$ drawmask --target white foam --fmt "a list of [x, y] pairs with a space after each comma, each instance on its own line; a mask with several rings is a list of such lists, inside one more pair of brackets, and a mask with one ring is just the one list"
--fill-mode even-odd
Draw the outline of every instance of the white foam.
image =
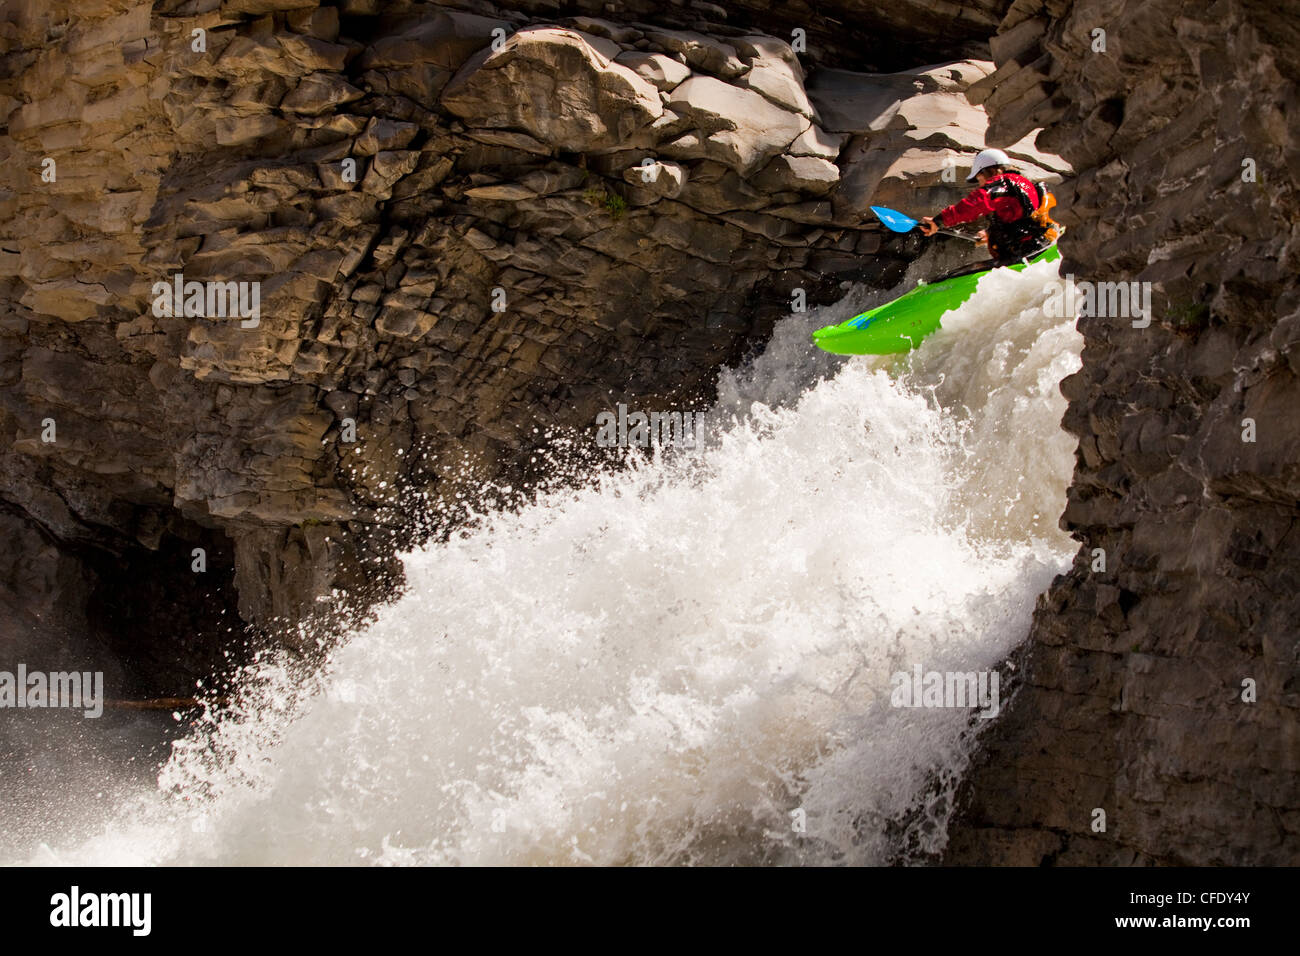
[[1057, 383], [1077, 367], [1081, 341], [1070, 320], [1049, 320], [1040, 308], [1056, 264], [985, 278], [976, 296], [915, 353], [897, 360], [841, 360], [813, 350], [807, 333], [865, 308], [865, 296], [784, 321], [754, 367], [724, 377], [703, 450], [604, 477], [596, 488], [551, 494], [519, 512], [488, 514], [477, 530], [404, 558], [410, 592], [335, 653], [322, 687], [289, 722], [291, 678], [268, 664], [244, 714], [183, 747], [163, 773], [159, 791], [118, 807], [97, 838], [69, 847], [49, 833], [32, 859], [73, 863], [872, 863], [943, 848], [950, 795], [971, 751], [969, 712], [890, 708], [890, 674], [913, 668], [966, 670], [996, 667], [1026, 634], [1036, 595], [1068, 564], [1076, 545], [1055, 527], [1073, 464], [1073, 441], [1058, 428], [1065, 405]]

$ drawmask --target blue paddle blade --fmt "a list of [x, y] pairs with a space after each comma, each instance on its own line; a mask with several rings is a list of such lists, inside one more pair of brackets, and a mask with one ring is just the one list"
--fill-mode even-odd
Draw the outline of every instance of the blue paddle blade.
[[918, 221], [894, 210], [885, 207], [871, 206], [871, 209], [885, 226], [892, 231], [900, 233], [907, 233], [917, 226]]

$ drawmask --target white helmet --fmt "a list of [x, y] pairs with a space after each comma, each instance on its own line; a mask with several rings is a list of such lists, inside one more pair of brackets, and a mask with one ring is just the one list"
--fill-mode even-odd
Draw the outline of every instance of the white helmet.
[[987, 168], [998, 166], [1007, 166], [1011, 164], [1011, 160], [1006, 153], [998, 149], [985, 149], [978, 153], [973, 161], [970, 175], [966, 178], [968, 182], [975, 181], [977, 174]]

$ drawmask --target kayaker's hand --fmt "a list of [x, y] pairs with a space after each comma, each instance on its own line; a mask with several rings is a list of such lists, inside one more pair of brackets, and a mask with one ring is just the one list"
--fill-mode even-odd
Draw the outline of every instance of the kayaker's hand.
[[977, 238], [976, 245], [979, 246], [986, 245], [988, 240], [987, 234], [987, 230], [980, 230]]
[[939, 228], [931, 217], [923, 217], [919, 222], [919, 227], [924, 235], [928, 237], [935, 235]]

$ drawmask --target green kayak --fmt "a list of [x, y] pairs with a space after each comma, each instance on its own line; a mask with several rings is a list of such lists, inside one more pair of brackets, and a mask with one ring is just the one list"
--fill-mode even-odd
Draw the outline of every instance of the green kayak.
[[943, 277], [931, 283], [918, 286], [897, 299], [855, 317], [841, 324], [822, 328], [813, 333], [814, 343], [823, 350], [838, 354], [889, 354], [906, 352], [919, 345], [922, 339], [939, 328], [942, 316], [963, 304], [973, 295], [980, 280], [995, 268], [1007, 268], [1021, 272], [1028, 264], [1059, 259], [1059, 251], [1054, 243], [1026, 260], [1003, 267], [993, 267]]

